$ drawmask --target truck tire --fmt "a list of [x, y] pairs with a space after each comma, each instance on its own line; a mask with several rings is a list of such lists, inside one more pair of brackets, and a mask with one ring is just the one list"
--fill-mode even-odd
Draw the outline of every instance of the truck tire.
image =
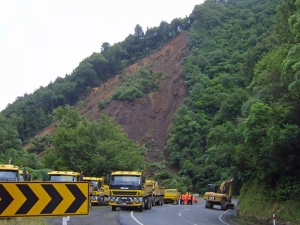
[[116, 211], [116, 206], [112, 206], [112, 211]]
[[150, 200], [147, 196], [145, 199], [145, 209], [148, 210], [150, 209]]
[[143, 206], [144, 205], [138, 207], [139, 212], [143, 212]]

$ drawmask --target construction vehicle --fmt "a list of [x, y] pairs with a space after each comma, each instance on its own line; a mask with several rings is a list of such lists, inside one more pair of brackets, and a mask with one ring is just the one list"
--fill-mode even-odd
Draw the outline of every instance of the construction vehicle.
[[233, 178], [231, 178], [226, 180], [221, 183], [220, 187], [219, 187], [215, 184], [208, 184], [207, 188], [207, 192], [205, 192], [204, 197], [205, 202], [206, 200], [205, 207], [206, 208], [213, 208], [215, 204], [216, 205], [220, 205], [222, 210], [233, 209], [234, 209], [234, 203], [231, 202], [232, 194], [232, 188]]
[[[62, 182], [76, 182], [83, 181], [83, 174], [79, 173], [80, 172], [68, 171], [49, 171], [46, 176], [43, 177], [43, 181], [47, 181]], [[94, 189], [94, 185], [90, 183], [89, 188], [89, 195], [92, 196], [93, 194]], [[90, 200], [90, 206], [92, 205], [91, 198]]]
[[177, 189], [165, 189], [164, 194], [164, 203], [167, 204], [169, 203], [174, 204], [179, 204], [180, 196], [180, 194]]
[[[137, 208], [141, 213], [145, 209], [151, 209], [153, 203], [158, 201], [160, 205], [163, 204], [162, 197], [158, 197], [152, 200], [155, 195], [153, 188], [153, 182], [150, 180], [146, 181], [146, 179], [142, 172], [132, 171], [116, 171], [107, 176], [105, 180], [109, 180], [109, 206], [112, 206], [112, 211], [116, 211], [116, 207], [126, 208], [131, 207]], [[158, 187], [158, 183], [154, 185]]]
[[84, 181], [88, 181], [93, 184], [93, 193], [90, 197], [91, 201], [91, 204], [95, 204], [100, 206], [106, 204], [108, 204], [109, 190], [109, 186], [105, 184], [104, 185], [105, 178], [103, 177], [85, 177], [84, 175], [83, 180]]
[[45, 181], [57, 181], [72, 182], [81, 181], [81, 174], [79, 172], [67, 171], [51, 171], [47, 173], [47, 175], [46, 179], [44, 178]]
[[157, 182], [153, 180], [146, 180], [146, 183], [152, 184], [152, 206], [159, 205], [163, 205], [164, 201], [164, 192], [165, 188], [164, 186], [160, 186], [159, 187], [158, 182]]
[[20, 176], [19, 167], [14, 165], [8, 164], [0, 164], [0, 181], [20, 181]]

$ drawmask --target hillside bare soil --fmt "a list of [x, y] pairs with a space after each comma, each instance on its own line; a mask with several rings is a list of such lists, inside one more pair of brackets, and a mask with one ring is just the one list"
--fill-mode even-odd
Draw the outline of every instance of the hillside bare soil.
[[[166, 144], [168, 136], [167, 129], [171, 123], [171, 119], [177, 108], [181, 106], [183, 100], [188, 94], [187, 88], [184, 84], [184, 79], [182, 73], [181, 63], [183, 58], [189, 54], [188, 47], [188, 37], [186, 32], [179, 35], [167, 43], [154, 53], [147, 57], [141, 59], [126, 68], [125, 72], [125, 76], [130, 76], [142, 67], [149, 66], [151, 71], [156, 72], [161, 71], [163, 74], [163, 78], [160, 83], [160, 90], [156, 92], [152, 92], [146, 97], [139, 98], [133, 101], [123, 101], [113, 100], [103, 109], [98, 108], [98, 101], [111, 98], [119, 82], [121, 82], [120, 74], [117, 75], [93, 90], [83, 98], [84, 102], [80, 107], [81, 114], [92, 118], [99, 119], [101, 113], [106, 113], [110, 116], [115, 117], [117, 123], [121, 125], [130, 138], [142, 144], [146, 144], [150, 147], [145, 159], [147, 161], [159, 161], [166, 159], [167, 155], [163, 153], [163, 148]], [[53, 132], [53, 126], [51, 125], [42, 130], [44, 135], [48, 132]]]

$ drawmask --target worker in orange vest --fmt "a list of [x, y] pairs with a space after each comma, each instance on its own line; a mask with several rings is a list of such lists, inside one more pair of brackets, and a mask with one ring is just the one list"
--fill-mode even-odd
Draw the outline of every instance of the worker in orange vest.
[[184, 205], [187, 205], [188, 203], [188, 192], [186, 192], [186, 194], [184, 196]]

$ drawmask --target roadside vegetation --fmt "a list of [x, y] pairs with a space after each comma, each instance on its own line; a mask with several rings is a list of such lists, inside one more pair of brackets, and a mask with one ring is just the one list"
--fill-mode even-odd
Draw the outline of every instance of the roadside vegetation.
[[[239, 197], [239, 210], [238, 217], [243, 219], [266, 220], [275, 214], [280, 222], [290, 222], [290, 224], [300, 224], [300, 219], [295, 209], [299, 209], [300, 187], [300, 103], [300, 90], [299, 73], [300, 52], [299, 37], [300, 6], [299, 1], [293, 0], [217, 0], [207, 0], [202, 5], [196, 5], [191, 15], [183, 19], [174, 19], [170, 24], [163, 22], [157, 27], [148, 29], [145, 33], [140, 25], [136, 25], [134, 35], [130, 35], [122, 42], [112, 46], [108, 43], [103, 43], [101, 53], [94, 53], [80, 63], [73, 73], [57, 80], [46, 87], [38, 89], [35, 93], [19, 98], [0, 113], [0, 163], [6, 163], [11, 157], [16, 165], [22, 164], [34, 169], [51, 168], [55, 167], [80, 171], [86, 171], [92, 175], [101, 175], [115, 169], [147, 169], [147, 165], [142, 163], [136, 168], [136, 161], [141, 162], [146, 148], [131, 141], [113, 119], [103, 114], [99, 121], [91, 121], [87, 118], [82, 118], [76, 110], [71, 110], [70, 105], [75, 105], [81, 95], [122, 70], [124, 66], [152, 52], [164, 43], [183, 31], [189, 30], [189, 42], [191, 55], [182, 61], [185, 83], [189, 89], [189, 95], [173, 117], [169, 132], [169, 139], [164, 151], [170, 155], [170, 165], [178, 171], [176, 175], [165, 172], [163, 164], [148, 164], [150, 170], [155, 173], [155, 178], [179, 188], [182, 193], [188, 190], [203, 194], [208, 183], [220, 184], [224, 180], [234, 176], [234, 195]], [[149, 76], [150, 71], [142, 69], [135, 76], [125, 79], [116, 92], [113, 98], [121, 100], [132, 100], [157, 88], [155, 79], [160, 79], [160, 73]], [[22, 150], [22, 144], [27, 143], [41, 128], [53, 121], [57, 130], [52, 136], [41, 139], [34, 139], [33, 147], [27, 152]], [[103, 107], [110, 102], [100, 102], [98, 106]]]
[[1, 219], [0, 221], [1, 225], [25, 225], [23, 224], [30, 225], [47, 225], [46, 218], [44, 217], [17, 217], [15, 218], [5, 219]]

